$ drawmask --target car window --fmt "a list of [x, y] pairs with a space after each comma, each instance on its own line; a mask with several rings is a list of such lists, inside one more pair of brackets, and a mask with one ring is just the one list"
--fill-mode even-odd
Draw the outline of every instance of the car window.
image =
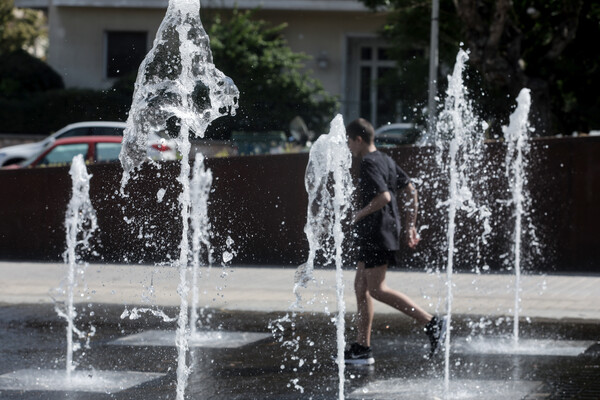
[[91, 127], [90, 130], [90, 135], [95, 136], [123, 136], [123, 132], [124, 130], [123, 128], [113, 127]]
[[121, 148], [121, 143], [96, 143], [96, 162], [105, 162], [114, 161], [118, 160]]
[[71, 129], [58, 136], [57, 139], [59, 138], [76, 137], [81, 136], [85, 136], [89, 135], [89, 128], [85, 127], [81, 127], [83, 128], [77, 128]]
[[85, 143], [81, 144], [69, 144], [61, 145], [57, 146], [48, 153], [38, 164], [47, 166], [52, 165], [59, 165], [70, 164], [74, 156], [81, 154], [86, 158], [88, 150], [88, 144]]

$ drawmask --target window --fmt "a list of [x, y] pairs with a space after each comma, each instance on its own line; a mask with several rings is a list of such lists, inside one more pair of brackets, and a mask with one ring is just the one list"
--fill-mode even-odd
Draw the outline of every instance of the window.
[[396, 73], [396, 64], [389, 56], [389, 45], [379, 38], [373, 37], [360, 37], [358, 38], [348, 38], [348, 61], [346, 73], [347, 80], [344, 104], [345, 118], [350, 120], [360, 117], [367, 118], [376, 127], [386, 123], [400, 121], [401, 113], [401, 93], [396, 93], [385, 78]]
[[96, 143], [96, 162], [103, 162], [116, 161], [118, 160], [121, 148], [121, 143]]
[[147, 32], [122, 32], [110, 31], [106, 33], [106, 77], [111, 78], [120, 77], [138, 69], [146, 54]]
[[40, 161], [38, 165], [65, 164], [70, 164], [74, 156], [81, 154], [87, 159], [88, 145], [89, 144], [84, 143], [80, 144], [69, 144], [61, 145], [57, 146], [53, 149]]
[[89, 133], [89, 128], [85, 127], [81, 128], [77, 128], [71, 129], [65, 132], [57, 138], [64, 138], [80, 136], [87, 136]]
[[103, 127], [90, 127], [90, 135], [93, 136], [123, 136], [123, 132], [124, 130], [123, 128]]
[[389, 60], [387, 47], [367, 44], [361, 47], [360, 76], [360, 114], [370, 120], [376, 127], [384, 123], [394, 122], [395, 118], [395, 96], [385, 84], [383, 79], [386, 74], [395, 72], [395, 63]]

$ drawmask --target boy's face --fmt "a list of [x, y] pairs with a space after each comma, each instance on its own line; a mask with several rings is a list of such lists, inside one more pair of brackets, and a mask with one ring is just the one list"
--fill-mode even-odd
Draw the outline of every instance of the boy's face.
[[350, 151], [354, 157], [359, 157], [364, 143], [361, 137], [357, 135], [356, 139], [352, 139], [351, 137], [348, 137], [348, 146], [350, 150]]

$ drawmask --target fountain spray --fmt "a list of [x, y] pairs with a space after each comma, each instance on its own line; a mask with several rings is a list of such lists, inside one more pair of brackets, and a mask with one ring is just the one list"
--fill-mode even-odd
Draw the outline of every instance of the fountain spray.
[[226, 114], [235, 115], [239, 92], [233, 81], [214, 66], [210, 49], [210, 40], [203, 27], [200, 18], [200, 0], [170, 0], [166, 14], [159, 28], [152, 48], [140, 66], [136, 81], [132, 104], [126, 126], [120, 158], [124, 170], [120, 191], [124, 195], [124, 188], [131, 175], [147, 158], [148, 138], [150, 133], [167, 132], [176, 137], [178, 150], [181, 157], [181, 167], [178, 181], [183, 187], [178, 199], [181, 207], [182, 228], [179, 259], [175, 264], [179, 271], [180, 281], [177, 290], [181, 300], [176, 333], [176, 345], [178, 350], [177, 387], [177, 400], [183, 400], [189, 370], [186, 360], [189, 334], [188, 317], [188, 293], [187, 270], [190, 259], [189, 226], [191, 211], [190, 168], [190, 136], [202, 137], [212, 121]]
[[444, 109], [440, 114], [437, 124], [436, 134], [438, 135], [436, 142], [440, 150], [438, 154], [438, 163], [442, 165], [442, 150], [447, 144], [448, 148], [448, 160], [445, 167], [449, 175], [449, 181], [448, 200], [437, 205], [448, 207], [446, 286], [447, 290], [446, 307], [446, 315], [448, 327], [444, 345], [445, 351], [445, 366], [444, 383], [446, 399], [448, 397], [450, 374], [450, 344], [453, 294], [453, 274], [454, 264], [456, 220], [458, 211], [463, 209], [469, 215], [477, 215], [479, 220], [483, 222], [483, 242], [491, 230], [489, 222], [490, 211], [485, 207], [479, 206], [474, 199], [471, 187], [473, 182], [469, 175], [481, 158], [481, 148], [483, 144], [483, 133], [488, 126], [474, 115], [471, 104], [467, 98], [462, 74], [469, 55], [462, 48], [457, 55], [453, 73], [448, 79], [448, 86]]
[[308, 196], [307, 221], [304, 230], [309, 243], [309, 256], [307, 262], [299, 267], [296, 273], [294, 291], [298, 304], [301, 300], [299, 292], [300, 287], [305, 287], [313, 278], [314, 265], [318, 252], [322, 253], [326, 264], [334, 264], [336, 268], [336, 289], [338, 313], [336, 320], [337, 344], [337, 360], [339, 375], [339, 399], [344, 399], [344, 381], [345, 315], [344, 288], [342, 266], [342, 246], [344, 238], [342, 223], [348, 215], [351, 205], [351, 198], [354, 188], [350, 172], [352, 157], [347, 144], [345, 129], [341, 115], [337, 115], [331, 123], [330, 134], [320, 136], [311, 148], [305, 175], [305, 185]]
[[198, 308], [199, 304], [198, 283], [200, 276], [200, 268], [203, 264], [205, 258], [209, 269], [212, 264], [212, 258], [210, 240], [210, 222], [208, 216], [208, 200], [212, 183], [212, 171], [204, 167], [204, 156], [198, 152], [195, 157], [193, 172], [193, 177], [191, 183], [191, 193], [192, 205], [191, 209], [192, 243], [192, 304], [190, 318], [190, 331], [192, 336], [197, 333]]
[[524, 188], [526, 181], [527, 156], [530, 149], [528, 139], [529, 127], [528, 116], [531, 105], [530, 89], [522, 89], [517, 98], [518, 107], [510, 116], [509, 125], [502, 128], [507, 146], [505, 165], [506, 169], [506, 176], [510, 185], [512, 198], [510, 202], [514, 208], [515, 223], [514, 236], [514, 246], [513, 250], [515, 274], [515, 297], [513, 329], [513, 339], [516, 346], [519, 340], [519, 323], [520, 303], [521, 253], [522, 217], [527, 212], [524, 208], [525, 198]]
[[76, 328], [74, 322], [76, 315], [74, 303], [74, 293], [77, 283], [76, 276], [80, 270], [78, 250], [89, 249], [89, 241], [92, 235], [97, 229], [97, 221], [95, 211], [90, 201], [89, 192], [91, 175], [87, 171], [82, 155], [78, 155], [73, 158], [70, 170], [72, 181], [72, 195], [68, 205], [65, 219], [66, 239], [67, 248], [64, 254], [65, 262], [68, 266], [67, 281], [67, 301], [64, 311], [56, 307], [57, 314], [67, 320], [67, 343], [66, 366], [67, 381], [71, 380], [72, 372], [75, 368], [73, 361], [73, 335], [77, 334], [80, 339], [86, 335]]

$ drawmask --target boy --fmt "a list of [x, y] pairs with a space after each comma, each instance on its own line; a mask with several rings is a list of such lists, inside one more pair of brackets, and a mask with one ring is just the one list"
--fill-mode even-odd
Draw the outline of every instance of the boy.
[[425, 331], [431, 342], [431, 357], [435, 353], [445, 336], [446, 328], [446, 318], [438, 319], [421, 308], [406, 295], [388, 287], [385, 281], [387, 268], [399, 247], [401, 228], [395, 190], [400, 190], [407, 209], [405, 223], [405, 239], [409, 248], [415, 248], [420, 240], [416, 230], [417, 192], [404, 171], [388, 156], [378, 151], [374, 143], [374, 128], [369, 122], [361, 118], [350, 123], [346, 128], [349, 148], [353, 156], [360, 159], [360, 177], [358, 185], [360, 208], [353, 216], [358, 242], [358, 260], [354, 286], [357, 300], [357, 339], [345, 352], [345, 363], [372, 365], [374, 360], [370, 346], [370, 340], [373, 317], [373, 299], [380, 301], [410, 316], [425, 326]]

